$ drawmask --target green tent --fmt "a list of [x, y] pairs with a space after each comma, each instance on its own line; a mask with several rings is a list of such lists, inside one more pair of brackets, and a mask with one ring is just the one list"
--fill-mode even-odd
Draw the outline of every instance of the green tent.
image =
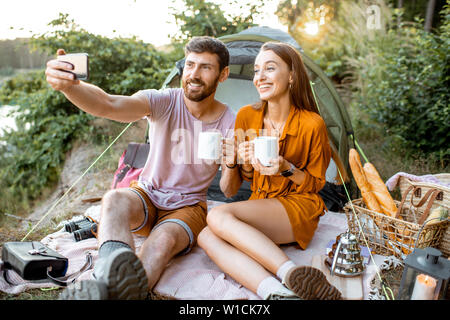
[[[345, 167], [349, 171], [348, 159], [349, 149], [349, 139], [353, 132], [350, 118], [342, 101], [329, 78], [325, 74], [303, 51], [299, 44], [288, 34], [280, 30], [264, 27], [253, 27], [236, 34], [224, 36], [219, 38], [225, 43], [230, 53], [230, 77], [224, 82], [219, 84], [215, 97], [220, 101], [227, 104], [236, 113], [242, 106], [259, 101], [259, 96], [252, 82], [253, 74], [253, 63], [263, 43], [270, 41], [283, 42], [291, 44], [300, 52], [310, 77], [321, 115], [326, 123], [330, 139], [338, 150], [339, 155]], [[178, 61], [164, 83], [163, 87], [179, 87], [185, 59]], [[336, 183], [337, 169], [335, 162], [331, 161], [327, 173], [327, 182]]]

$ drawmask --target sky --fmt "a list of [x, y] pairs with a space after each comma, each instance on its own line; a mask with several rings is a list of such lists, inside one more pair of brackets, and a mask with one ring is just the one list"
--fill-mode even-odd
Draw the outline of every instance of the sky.
[[[30, 37], [34, 34], [40, 34], [48, 30], [47, 24], [51, 21], [58, 18], [59, 12], [68, 13], [70, 18], [83, 28], [92, 33], [114, 38], [118, 36], [127, 37], [136, 36], [145, 42], [158, 46], [170, 43], [169, 35], [176, 33], [177, 29], [174, 19], [170, 13], [171, 0], [0, 0], [0, 39], [13, 39], [19, 37]], [[286, 31], [286, 27], [282, 26], [274, 13], [279, 0], [266, 0], [262, 17], [255, 23], [272, 27]], [[239, 9], [230, 7], [227, 0], [208, 0], [221, 5], [222, 10], [227, 13], [237, 14]]]

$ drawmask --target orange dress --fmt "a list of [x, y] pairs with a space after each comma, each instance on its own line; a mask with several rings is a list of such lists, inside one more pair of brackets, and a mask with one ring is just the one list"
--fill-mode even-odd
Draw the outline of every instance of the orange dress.
[[[282, 203], [286, 210], [292, 226], [296, 241], [302, 249], [306, 249], [313, 236], [319, 222], [319, 218], [327, 208], [318, 193], [326, 183], [325, 174], [331, 158], [331, 152], [325, 123], [319, 115], [313, 112], [298, 109], [292, 106], [279, 141], [280, 155], [305, 173], [305, 179], [301, 185], [296, 184], [288, 178], [280, 175], [261, 175], [258, 171], [254, 171], [251, 187], [252, 193], [249, 200], [255, 199], [276, 198]], [[240, 144], [244, 139], [251, 140], [262, 133], [264, 114], [263, 108], [256, 110], [249, 105], [240, 109], [237, 115], [235, 125], [235, 133]]]

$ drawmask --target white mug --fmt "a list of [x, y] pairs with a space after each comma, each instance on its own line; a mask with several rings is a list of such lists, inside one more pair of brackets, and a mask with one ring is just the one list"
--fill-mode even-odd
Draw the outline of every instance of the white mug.
[[278, 138], [271, 136], [259, 136], [252, 140], [252, 142], [254, 145], [254, 154], [256, 158], [260, 161], [262, 165], [269, 167], [273, 165], [269, 161], [278, 158], [279, 151], [278, 148]]
[[198, 158], [200, 159], [215, 160], [219, 159], [222, 153], [222, 136], [220, 132], [214, 131], [206, 131], [204, 132], [200, 132], [198, 138]]

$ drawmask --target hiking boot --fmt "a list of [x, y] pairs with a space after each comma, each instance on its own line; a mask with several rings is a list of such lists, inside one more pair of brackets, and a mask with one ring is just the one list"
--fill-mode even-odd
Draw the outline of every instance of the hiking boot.
[[58, 299], [62, 300], [142, 300], [146, 299], [148, 292], [148, 282], [145, 271], [139, 259], [132, 250], [125, 248], [121, 248], [114, 251], [102, 261], [102, 268], [96, 268], [95, 276], [96, 280], [85, 280], [70, 286], [63, 291]]
[[302, 299], [307, 300], [341, 300], [341, 292], [327, 281], [326, 276], [318, 269], [307, 266], [298, 266], [291, 269], [286, 275], [286, 286]]

